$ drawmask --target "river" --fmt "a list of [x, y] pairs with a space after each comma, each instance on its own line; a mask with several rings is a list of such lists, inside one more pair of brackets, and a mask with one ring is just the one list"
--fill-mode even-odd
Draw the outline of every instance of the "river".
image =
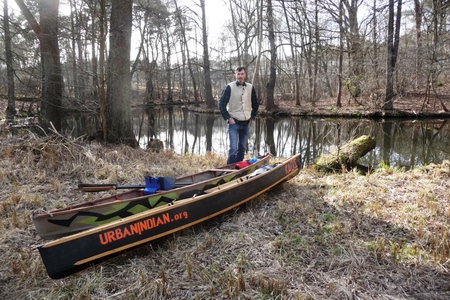
[[[450, 159], [450, 124], [449, 120], [403, 119], [351, 119], [347, 118], [333, 119], [292, 117], [287, 118], [259, 117], [252, 124], [249, 135], [248, 150], [249, 157], [268, 152], [277, 157], [288, 157], [296, 153], [301, 153], [304, 165], [312, 164], [315, 158], [334, 149], [346, 142], [362, 135], [370, 135], [376, 140], [376, 148], [361, 159], [359, 163], [377, 168], [381, 164], [407, 169], [432, 163], [440, 163], [446, 159]], [[228, 148], [228, 136], [226, 123], [219, 114], [213, 115], [195, 113], [178, 107], [170, 108], [155, 108], [145, 111], [133, 111], [133, 125], [134, 131], [141, 147], [146, 149], [149, 139], [158, 139], [162, 141], [165, 149], [170, 149], [181, 155], [185, 154], [202, 155], [209, 151], [226, 156]], [[73, 116], [66, 118], [65, 128], [73, 135], [80, 135], [85, 133], [87, 128], [96, 128], [98, 121], [88, 116]]]

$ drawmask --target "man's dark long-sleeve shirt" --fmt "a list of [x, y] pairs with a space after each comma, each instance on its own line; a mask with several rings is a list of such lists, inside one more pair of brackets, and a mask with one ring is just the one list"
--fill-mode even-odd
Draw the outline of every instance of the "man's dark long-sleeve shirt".
[[[221, 97], [219, 101], [219, 109], [224, 119], [227, 120], [231, 117], [229, 113], [228, 114], [227, 106], [230, 99], [231, 92], [231, 88], [229, 83], [224, 89], [222, 93]], [[259, 106], [255, 88], [252, 85], [251, 102], [252, 109], [251, 114], [251, 119], [255, 119], [257, 115]], [[240, 86], [240, 84], [237, 80], [235, 85]], [[244, 83], [244, 86], [246, 86], [246, 83]]]

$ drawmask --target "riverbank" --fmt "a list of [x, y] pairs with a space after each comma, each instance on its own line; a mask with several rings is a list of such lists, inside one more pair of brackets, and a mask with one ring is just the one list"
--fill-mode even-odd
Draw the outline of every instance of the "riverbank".
[[[382, 98], [372, 97], [368, 99], [362, 99], [356, 100], [343, 97], [342, 103], [342, 107], [336, 107], [336, 98], [326, 98], [320, 99], [313, 103], [302, 100], [300, 105], [295, 105], [295, 101], [276, 101], [275, 107], [272, 111], [267, 111], [264, 104], [260, 104], [259, 115], [266, 116], [291, 117], [348, 118], [407, 118], [411, 119], [426, 118], [446, 119], [450, 118], [450, 96], [443, 92], [438, 95], [431, 95], [427, 100], [424, 93], [418, 92], [396, 97], [394, 101], [394, 110], [380, 110]], [[208, 108], [204, 101], [196, 107], [192, 102], [174, 101], [169, 105], [185, 106], [190, 110], [196, 112], [212, 114], [220, 114], [218, 107]], [[16, 108], [21, 118], [36, 114], [36, 102], [16, 100]], [[0, 125], [5, 119], [5, 112], [7, 105], [7, 99], [0, 99]], [[94, 111], [99, 105], [95, 104], [90, 107], [85, 107], [82, 111]], [[165, 102], [155, 101], [154, 105], [168, 105]], [[141, 102], [133, 104], [134, 108], [143, 106]]]
[[[431, 96], [427, 102], [423, 94], [418, 93], [410, 94], [395, 99], [393, 110], [381, 110], [381, 99], [372, 99], [367, 101], [361, 100], [356, 101], [354, 100], [343, 99], [341, 108], [336, 106], [336, 99], [332, 98], [325, 99], [321, 99], [314, 103], [302, 101], [299, 105], [295, 105], [295, 101], [277, 101], [275, 109], [271, 111], [267, 111], [264, 105], [260, 106], [259, 114], [283, 117], [295, 116], [300, 117], [315, 117], [338, 118], [441, 118], [445, 119], [450, 118], [450, 96], [444, 95], [439, 97]], [[197, 107], [189, 103], [189, 110], [206, 113], [219, 113], [218, 108], [209, 109], [203, 104]]]
[[327, 299], [448, 299], [450, 295], [450, 244], [448, 240], [450, 208], [450, 161], [402, 172], [382, 165], [376, 172], [363, 176], [351, 172], [331, 174], [321, 174], [308, 167], [292, 180], [258, 197], [247, 204], [205, 223], [172, 235], [159, 241], [122, 254], [106, 262], [61, 280], [53, 280], [48, 277], [35, 247], [45, 242], [37, 236], [30, 218], [33, 212], [52, 209], [96, 198], [101, 194], [84, 193], [74, 190], [78, 182], [134, 184], [142, 183], [144, 175], [177, 176], [224, 164], [225, 158], [212, 153], [205, 156], [181, 156], [169, 151], [153, 153], [147, 150], [53, 137], [42, 138], [31, 134], [17, 138], [2, 138], [0, 149], [0, 180], [2, 187], [0, 191], [0, 295], [2, 299], [61, 299]]

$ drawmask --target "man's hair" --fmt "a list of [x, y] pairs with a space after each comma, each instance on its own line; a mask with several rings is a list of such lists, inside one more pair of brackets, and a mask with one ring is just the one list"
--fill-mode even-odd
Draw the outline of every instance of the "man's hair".
[[240, 66], [236, 68], [235, 71], [237, 72], [246, 71], [246, 68], [244, 66]]

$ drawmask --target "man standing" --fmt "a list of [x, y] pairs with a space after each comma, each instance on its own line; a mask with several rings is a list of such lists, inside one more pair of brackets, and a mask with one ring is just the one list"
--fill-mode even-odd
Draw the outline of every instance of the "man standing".
[[259, 103], [258, 102], [256, 92], [252, 84], [245, 82], [246, 76], [246, 70], [244, 66], [236, 67], [235, 74], [236, 81], [229, 83], [223, 90], [219, 103], [219, 108], [223, 117], [228, 123], [229, 141], [230, 143], [227, 164], [243, 161], [244, 157], [248, 138], [249, 126], [251, 121], [255, 119], [258, 112]]

